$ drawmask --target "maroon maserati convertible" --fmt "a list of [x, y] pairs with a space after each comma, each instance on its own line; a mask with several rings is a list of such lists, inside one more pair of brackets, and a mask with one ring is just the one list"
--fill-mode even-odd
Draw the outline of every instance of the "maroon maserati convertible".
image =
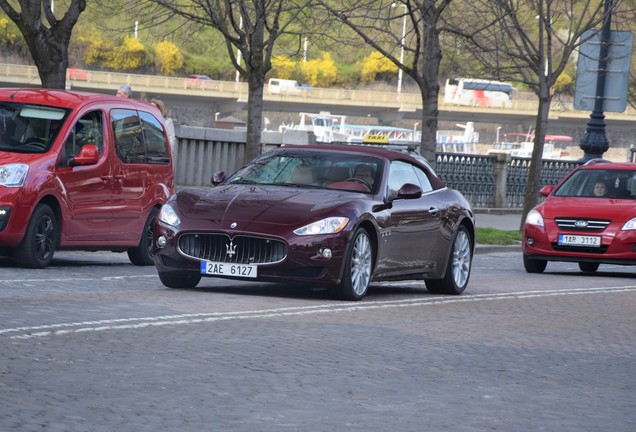
[[475, 239], [474, 216], [470, 203], [458, 192], [445, 186], [428, 163], [418, 154], [407, 150], [358, 145], [304, 145], [282, 147], [266, 152], [228, 178], [221, 173], [214, 176], [215, 187], [207, 189], [184, 189], [173, 195], [160, 211], [154, 233], [155, 264], [162, 283], [169, 288], [193, 288], [205, 277], [219, 277], [253, 281], [312, 283], [326, 286], [338, 299], [357, 300], [364, 298], [372, 281], [424, 279], [429, 292], [459, 295], [465, 290], [469, 279]]

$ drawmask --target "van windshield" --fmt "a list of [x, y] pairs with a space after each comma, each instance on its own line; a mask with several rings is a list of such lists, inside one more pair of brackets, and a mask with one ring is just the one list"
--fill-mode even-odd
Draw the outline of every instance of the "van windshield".
[[0, 151], [20, 153], [43, 153], [49, 150], [69, 111], [60, 108], [29, 104], [2, 102], [0, 106]]

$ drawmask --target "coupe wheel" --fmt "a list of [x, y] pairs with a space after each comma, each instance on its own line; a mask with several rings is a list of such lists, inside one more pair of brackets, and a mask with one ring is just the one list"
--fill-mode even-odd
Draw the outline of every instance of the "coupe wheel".
[[547, 265], [547, 261], [545, 260], [532, 259], [527, 257], [524, 254], [523, 258], [523, 262], [526, 272], [531, 273], [542, 273], [545, 269]]
[[164, 286], [171, 288], [194, 288], [199, 283], [201, 279], [201, 275], [197, 273], [191, 272], [158, 272], [159, 277]]
[[460, 226], [454, 238], [451, 252], [444, 277], [441, 279], [427, 279], [425, 280], [428, 291], [435, 294], [441, 294], [460, 295], [465, 289], [469, 280], [472, 262], [472, 252], [473, 250], [471, 238], [466, 227]]
[[128, 249], [127, 253], [130, 260], [134, 265], [145, 266], [154, 265], [153, 254], [153, 240], [155, 220], [158, 210], [153, 208], [147, 218], [139, 244], [139, 245], [134, 248]]
[[346, 258], [343, 279], [340, 284], [336, 289], [334, 294], [339, 298], [345, 300], [360, 300], [366, 295], [370, 282], [373, 264], [373, 250], [368, 232], [363, 228], [359, 228], [354, 235], [353, 241], [347, 253]]
[[44, 268], [48, 266], [52, 260], [57, 244], [59, 234], [58, 230], [56, 217], [52, 209], [48, 205], [42, 204], [37, 206], [28, 224], [24, 239], [14, 252], [14, 256], [18, 266], [28, 268]]
[[579, 262], [578, 264], [581, 271], [591, 273], [593, 273], [597, 271], [599, 267], [599, 263], [583, 262]]

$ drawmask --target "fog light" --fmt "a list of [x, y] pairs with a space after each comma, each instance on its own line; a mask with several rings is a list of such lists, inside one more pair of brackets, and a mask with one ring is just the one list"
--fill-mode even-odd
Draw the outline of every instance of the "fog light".
[[532, 238], [528, 238], [527, 241], [528, 244], [532, 246], [534, 243], [534, 239]]
[[157, 238], [157, 247], [159, 248], [163, 248], [166, 246], [167, 242], [166, 236], [162, 235]]
[[320, 253], [324, 258], [329, 259], [332, 257], [332, 253], [331, 249], [327, 248], [322, 248], [324, 249], [321, 249]]

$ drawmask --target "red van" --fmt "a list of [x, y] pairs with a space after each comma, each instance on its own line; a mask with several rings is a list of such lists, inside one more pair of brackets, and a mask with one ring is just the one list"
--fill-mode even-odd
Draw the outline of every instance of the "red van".
[[43, 268], [50, 264], [56, 249], [126, 251], [132, 263], [138, 265], [152, 265], [152, 243], [154, 220], [159, 208], [174, 191], [174, 171], [163, 118], [158, 109], [151, 104], [113, 96], [48, 89], [0, 89], [0, 254], [13, 256], [20, 267]]

